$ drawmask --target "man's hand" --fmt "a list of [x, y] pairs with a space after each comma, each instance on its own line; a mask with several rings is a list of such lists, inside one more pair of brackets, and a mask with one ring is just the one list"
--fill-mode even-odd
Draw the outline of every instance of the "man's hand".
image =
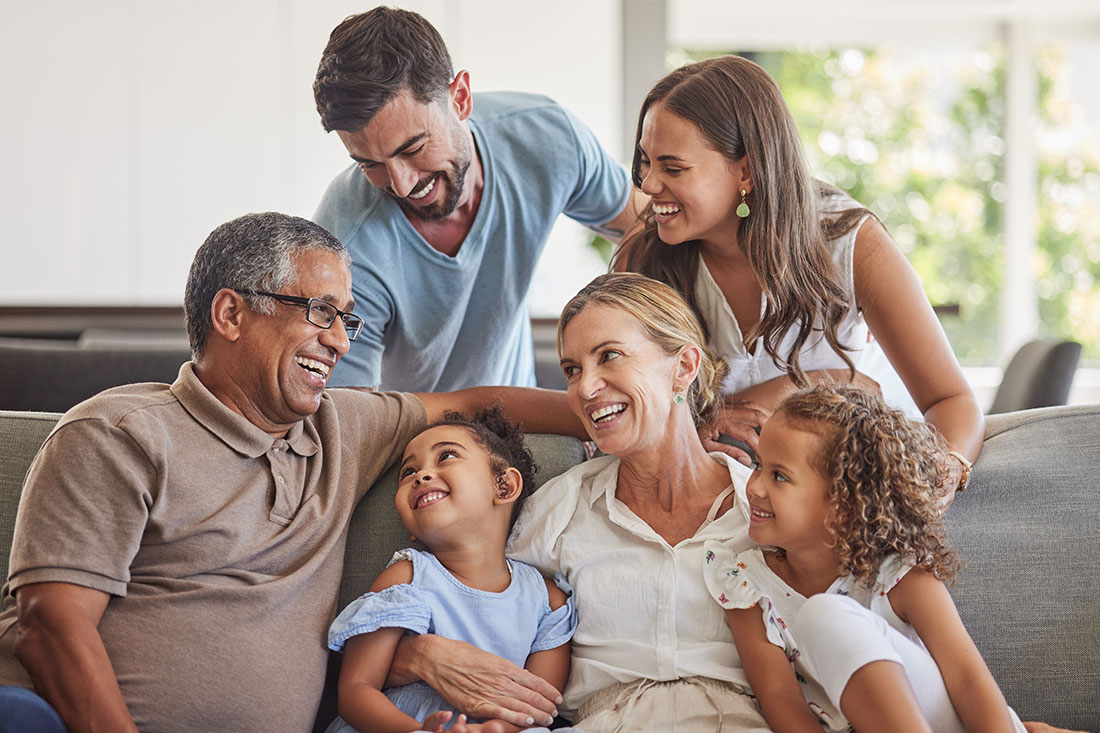
[[415, 679], [423, 680], [455, 708], [477, 718], [499, 719], [521, 727], [550, 724], [557, 713], [557, 706], [562, 700], [560, 693], [546, 681], [509, 661], [463, 642], [432, 635], [405, 636], [399, 644], [388, 685], [397, 680], [404, 684]]
[[[745, 465], [750, 465], [753, 459], [749, 451], [755, 453], [757, 447], [759, 430], [771, 415], [769, 411], [751, 401], [728, 399], [718, 415], [709, 425], [701, 425], [698, 432], [704, 446], [710, 452], [718, 451], [726, 453]], [[729, 439], [740, 441], [741, 445], [725, 442]], [[743, 450], [746, 446], [750, 451]]]

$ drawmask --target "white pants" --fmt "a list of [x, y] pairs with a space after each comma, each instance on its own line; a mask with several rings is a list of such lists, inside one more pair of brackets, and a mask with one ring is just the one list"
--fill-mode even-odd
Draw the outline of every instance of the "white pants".
[[[791, 629], [802, 653], [801, 660], [810, 675], [821, 687], [838, 711], [841, 696], [853, 674], [867, 664], [877, 661], [892, 661], [901, 665], [905, 671], [925, 718], [936, 733], [963, 733], [964, 729], [953, 707], [938, 667], [928, 651], [889, 625], [886, 620], [848, 597], [834, 594], [819, 594], [808, 599], [798, 612]], [[1015, 713], [1010, 710], [1017, 731], [1024, 733], [1024, 729]]]

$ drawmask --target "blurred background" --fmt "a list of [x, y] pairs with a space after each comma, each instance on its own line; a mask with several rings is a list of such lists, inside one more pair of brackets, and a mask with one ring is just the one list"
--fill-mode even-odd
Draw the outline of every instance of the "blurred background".
[[[916, 269], [982, 404], [988, 404], [1011, 354], [1035, 337], [1078, 341], [1084, 346], [1069, 402], [1100, 402], [1100, 1], [930, 0], [918, 3], [899, 0], [777, 0], [754, 4], [709, 0], [425, 0], [393, 3], [423, 14], [439, 28], [458, 68], [469, 69], [474, 90], [511, 89], [548, 94], [578, 114], [609, 149], [627, 163], [640, 101], [652, 83], [670, 68], [711, 55], [740, 52], [763, 65], [775, 77], [795, 114], [817, 175], [845, 189], [879, 215]], [[338, 138], [322, 132], [310, 86], [328, 32], [342, 19], [372, 4], [318, 0], [0, 0], [0, 336], [64, 336], [105, 320], [148, 317], [160, 325], [177, 316], [188, 265], [196, 249], [215, 225], [249, 211], [275, 210], [310, 217], [329, 180], [349, 162]], [[534, 319], [554, 318], [568, 297], [606, 267], [607, 245], [565, 219], [553, 234], [528, 303]]]

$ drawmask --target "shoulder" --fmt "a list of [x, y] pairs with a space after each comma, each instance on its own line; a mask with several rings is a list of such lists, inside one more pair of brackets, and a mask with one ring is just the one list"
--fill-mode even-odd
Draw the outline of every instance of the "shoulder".
[[381, 194], [366, 180], [356, 164], [352, 164], [335, 176], [328, 186], [313, 217], [315, 222], [326, 229], [346, 245], [350, 246], [350, 241], [355, 240], [368, 221], [372, 220], [382, 201]]
[[474, 106], [471, 118], [479, 124], [492, 124], [516, 116], [559, 116], [565, 113], [563, 108], [552, 99], [544, 95], [521, 92], [505, 91], [474, 93]]
[[551, 610], [556, 610], [567, 603], [568, 597], [565, 592], [561, 589], [549, 578], [543, 577], [543, 581], [546, 586], [549, 605]]
[[516, 92], [489, 92], [475, 95], [473, 113], [470, 118], [473, 125], [496, 146], [507, 143], [522, 149], [538, 149], [542, 151], [549, 144], [577, 143], [580, 133], [588, 130], [579, 120], [551, 98], [541, 95]]
[[411, 559], [403, 559], [393, 563], [380, 573], [370, 588], [370, 592], [378, 592], [395, 585], [408, 584], [412, 582], [414, 575], [414, 566]]

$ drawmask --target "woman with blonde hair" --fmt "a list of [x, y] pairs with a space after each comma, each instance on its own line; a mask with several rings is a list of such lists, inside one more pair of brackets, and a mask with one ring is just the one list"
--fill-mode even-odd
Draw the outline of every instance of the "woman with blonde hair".
[[596, 278], [566, 305], [559, 322], [558, 343], [570, 406], [604, 456], [597, 457], [550, 481], [527, 500], [508, 545], [509, 554], [544, 571], [563, 573], [576, 590], [578, 625], [573, 641], [571, 672], [561, 708], [586, 733], [605, 731], [763, 731], [768, 729], [753, 703], [722, 610], [710, 601], [702, 576], [703, 542], [741, 537], [747, 550], [748, 516], [734, 501], [735, 486], [743, 490], [751, 471], [724, 453], [708, 453], [698, 438], [697, 427], [717, 413], [725, 365], [710, 354], [693, 313], [671, 287], [636, 274], [613, 273]]
[[699, 316], [711, 347], [727, 361], [731, 370], [722, 388], [725, 400], [721, 415], [701, 433], [708, 448], [725, 450], [747, 463], [748, 453], [716, 441], [722, 432], [756, 446], [755, 432], [785, 396], [806, 385], [824, 382], [848, 383], [881, 392], [887, 402], [938, 427], [952, 449], [944, 503], [963, 485], [983, 439], [983, 416], [916, 276], [878, 219], [841, 191], [811, 177], [793, 118], [773, 80], [757, 64], [734, 55], [687, 65], [668, 74], [649, 93], [640, 112], [632, 171], [635, 185], [652, 198], [644, 214], [644, 227], [623, 242], [614, 259], [614, 269], [639, 272], [674, 286]]

